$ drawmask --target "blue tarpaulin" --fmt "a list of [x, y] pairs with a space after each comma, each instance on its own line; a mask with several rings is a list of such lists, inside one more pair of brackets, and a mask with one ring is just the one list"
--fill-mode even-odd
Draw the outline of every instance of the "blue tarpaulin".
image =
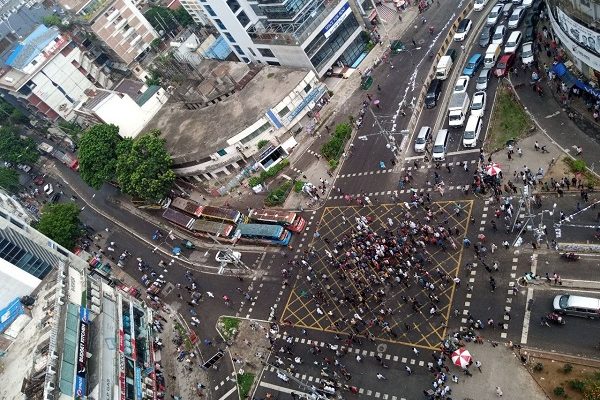
[[4, 332], [12, 323], [16, 318], [24, 313], [24, 308], [21, 302], [20, 303], [20, 298], [16, 298], [3, 309], [0, 312], [0, 333]]
[[575, 86], [584, 91], [590, 94], [595, 97], [600, 99], [600, 89], [594, 88], [588, 84], [578, 79], [571, 74], [563, 63], [557, 63], [552, 66], [552, 70], [563, 82], [569, 86]]

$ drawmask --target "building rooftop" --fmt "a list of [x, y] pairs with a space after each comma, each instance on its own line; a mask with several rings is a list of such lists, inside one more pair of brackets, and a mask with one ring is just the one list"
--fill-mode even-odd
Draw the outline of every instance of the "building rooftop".
[[167, 104], [162, 109], [146, 126], [145, 131], [153, 129], [160, 129], [167, 142], [167, 147], [176, 162], [192, 161], [201, 158], [228, 146], [226, 141], [254, 123], [266, 113], [268, 109], [275, 106], [289, 94], [305, 77], [308, 71], [281, 67], [265, 66], [240, 90], [221, 101], [203, 108], [193, 110], [183, 109], [181, 105]]
[[6, 64], [17, 69], [21, 69], [30, 64], [45, 48], [48, 44], [61, 35], [57, 28], [53, 27], [49, 28], [44, 25], [39, 25], [32, 33], [25, 38], [22, 42], [18, 43], [6, 61]]
[[137, 80], [124, 78], [121, 82], [119, 82], [113, 90], [119, 92], [127, 94], [133, 99], [137, 99], [142, 92], [142, 88], [145, 86], [144, 82]]

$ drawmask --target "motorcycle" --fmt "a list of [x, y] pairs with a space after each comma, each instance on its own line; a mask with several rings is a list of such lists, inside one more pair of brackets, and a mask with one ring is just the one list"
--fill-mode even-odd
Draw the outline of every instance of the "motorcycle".
[[547, 321], [551, 322], [558, 325], [565, 325], [566, 321], [565, 320], [562, 316], [557, 313], [549, 313], [546, 317]]
[[576, 254], [572, 252], [568, 253], [564, 252], [566, 253], [560, 253], [560, 257], [568, 261], [577, 261], [581, 259], [581, 256], [577, 255]]

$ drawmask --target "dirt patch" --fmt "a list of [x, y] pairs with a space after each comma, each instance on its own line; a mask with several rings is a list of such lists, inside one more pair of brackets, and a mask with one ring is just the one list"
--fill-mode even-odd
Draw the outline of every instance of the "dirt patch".
[[[532, 371], [532, 376], [550, 399], [561, 399], [582, 400], [586, 399], [582, 391], [577, 390], [578, 387], [583, 388], [580, 384], [589, 385], [585, 382], [599, 372], [597, 368], [576, 364], [566, 364], [563, 362], [546, 359], [538, 359], [537, 361], [543, 365], [543, 371]], [[598, 399], [598, 397], [587, 397], [587, 399]], [[556, 389], [562, 387], [562, 390]]]

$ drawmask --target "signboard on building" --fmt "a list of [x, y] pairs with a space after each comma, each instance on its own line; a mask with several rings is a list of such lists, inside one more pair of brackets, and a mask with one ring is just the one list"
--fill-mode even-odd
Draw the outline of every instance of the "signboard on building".
[[323, 35], [327, 38], [332, 35], [335, 31], [341, 24], [352, 12], [352, 11], [348, 2], [347, 1], [329, 21], [322, 30]]
[[89, 322], [89, 311], [86, 307], [80, 306], [80, 321], [86, 324]]
[[595, 54], [600, 54], [600, 35], [572, 19], [560, 9], [556, 7], [557, 21], [551, 14], [550, 18], [553, 30], [558, 37], [563, 47], [564, 47], [582, 62], [597, 71], [600, 71], [600, 57]]
[[142, 396], [142, 377], [141, 368], [137, 367], [135, 367], [135, 378], [136, 398], [141, 400]]
[[82, 398], [86, 396], [86, 379], [83, 377], [78, 375], [76, 376], [75, 387], [75, 396], [79, 398]]
[[125, 400], [126, 396], [126, 392], [125, 371], [125, 357], [123, 353], [119, 351], [119, 384], [120, 398], [121, 400]]
[[77, 355], [77, 375], [85, 377], [86, 371], [86, 364], [87, 356], [86, 358], [88, 339], [88, 325], [82, 321], [80, 321], [79, 328], [78, 352]]
[[123, 330], [119, 330], [119, 350], [122, 354], [124, 351], [125, 346], [124, 342], [125, 342], [124, 336], [124, 332]]

